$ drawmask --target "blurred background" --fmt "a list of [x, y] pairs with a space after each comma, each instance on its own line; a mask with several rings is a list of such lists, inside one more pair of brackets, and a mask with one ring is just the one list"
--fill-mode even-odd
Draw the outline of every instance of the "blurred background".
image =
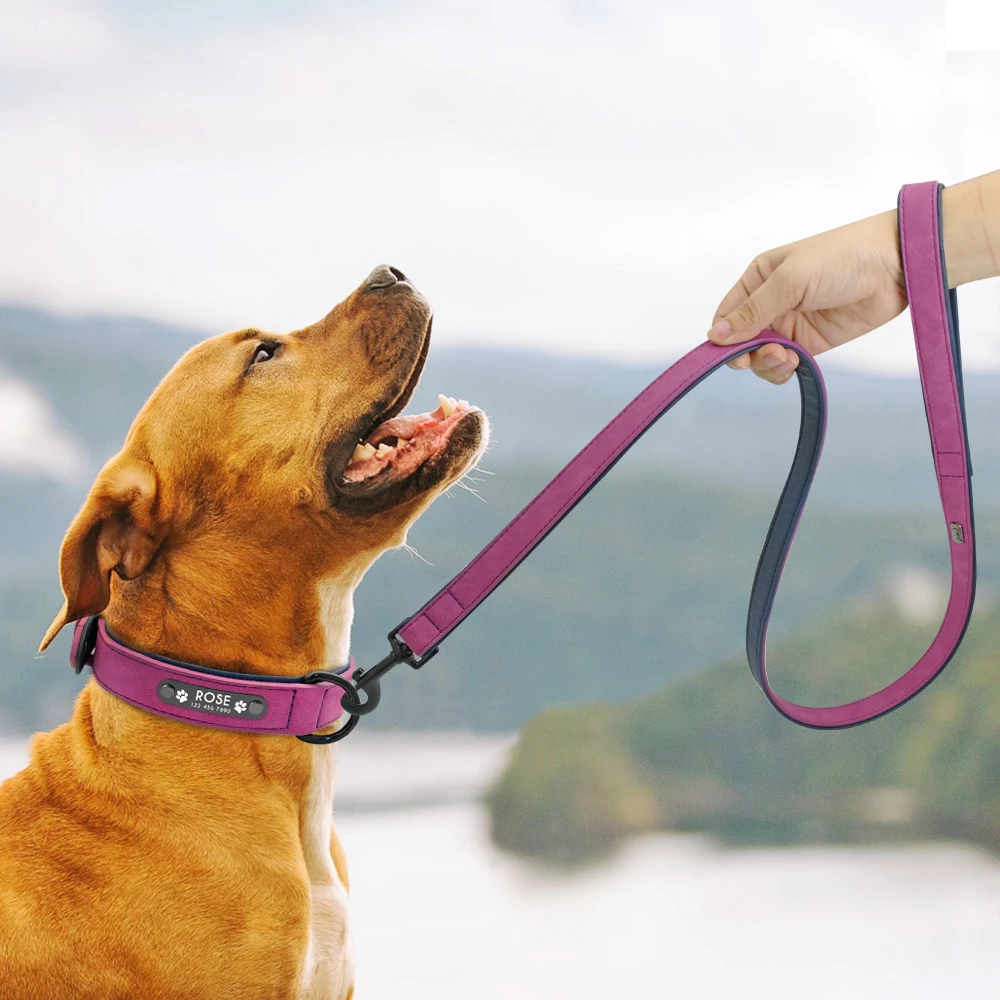
[[[923, 0], [681, 4], [673, 0], [453, 2], [0, 0], [0, 778], [24, 763], [29, 733], [62, 723], [81, 684], [66, 664], [67, 636], [40, 658], [36, 643], [61, 603], [55, 561], [63, 531], [149, 391], [181, 352], [206, 335], [246, 325], [285, 332], [321, 317], [381, 261], [402, 267], [435, 305], [435, 346], [414, 405], [423, 408], [440, 392], [471, 399], [491, 414], [495, 436], [477, 492], [443, 497], [409, 536], [419, 555], [388, 553], [361, 585], [353, 647], [360, 664], [384, 655], [385, 633], [448, 580], [634, 394], [705, 335], [717, 303], [757, 252], [892, 207], [900, 184], [936, 178], [949, 184], [1000, 167], [1000, 55], [972, 31], [946, 50], [944, 5]], [[1000, 968], [1000, 663], [1000, 284], [994, 280], [960, 290], [980, 554], [980, 593], [967, 640], [944, 676], [920, 699], [862, 730], [823, 734], [794, 728], [766, 707], [742, 660], [745, 604], [759, 548], [791, 457], [798, 420], [797, 393], [723, 370], [673, 411], [420, 673], [395, 671], [380, 708], [341, 749], [337, 815], [352, 866], [359, 997], [484, 997], [726, 996], [821, 997], [990, 997]], [[823, 360], [832, 398], [828, 445], [772, 622], [778, 689], [800, 699], [845, 700], [881, 687], [923, 652], [946, 604], [947, 558], [907, 317]]]

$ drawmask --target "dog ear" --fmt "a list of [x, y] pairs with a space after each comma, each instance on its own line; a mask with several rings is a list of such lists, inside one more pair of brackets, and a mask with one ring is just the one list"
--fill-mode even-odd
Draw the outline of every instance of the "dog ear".
[[86, 615], [97, 614], [106, 607], [110, 599], [111, 572], [126, 580], [135, 579], [146, 569], [159, 547], [163, 537], [158, 508], [157, 480], [153, 467], [149, 462], [119, 455], [108, 463], [99, 474], [84, 505], [67, 532], [60, 551], [60, 577], [65, 603], [42, 639], [39, 650], [44, 650], [63, 626]]

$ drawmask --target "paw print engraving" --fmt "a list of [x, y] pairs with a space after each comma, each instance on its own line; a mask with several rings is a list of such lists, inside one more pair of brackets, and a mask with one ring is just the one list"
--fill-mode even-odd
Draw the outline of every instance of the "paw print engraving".
[[234, 706], [234, 710], [239, 714], [242, 714], [247, 708], [247, 704], [241, 700], [236, 702]]
[[188, 692], [182, 688], [177, 691], [176, 696], [177, 701], [182, 704], [188, 700]]

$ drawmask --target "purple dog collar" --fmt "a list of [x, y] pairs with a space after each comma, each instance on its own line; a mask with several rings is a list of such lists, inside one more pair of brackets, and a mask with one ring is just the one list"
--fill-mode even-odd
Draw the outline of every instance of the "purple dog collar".
[[[348, 679], [324, 672], [293, 678], [244, 674], [201, 667], [143, 653], [124, 645], [110, 634], [104, 621], [94, 616], [76, 622], [70, 659], [79, 672], [88, 663], [101, 687], [138, 708], [176, 720], [204, 726], [262, 734], [280, 734], [304, 737], [337, 721], [344, 713], [340, 697], [352, 689]], [[353, 728], [349, 723], [334, 736]], [[328, 737], [313, 737], [313, 741], [326, 742]], [[344, 671], [353, 669], [353, 660]]]
[[[331, 742], [346, 735], [361, 716], [379, 704], [381, 676], [402, 661], [419, 668], [437, 652], [440, 644], [534, 549], [652, 425], [681, 398], [728, 361], [768, 343], [778, 343], [801, 357], [796, 371], [801, 399], [800, 431], [792, 466], [770, 525], [751, 590], [746, 637], [747, 656], [753, 676], [777, 710], [800, 725], [826, 729], [860, 725], [897, 708], [927, 686], [948, 663], [961, 642], [971, 614], [975, 588], [975, 541], [955, 291], [948, 288], [941, 245], [940, 184], [932, 182], [903, 186], [898, 205], [901, 254], [934, 461], [952, 564], [952, 589], [942, 625], [927, 652], [897, 680], [873, 694], [841, 706], [811, 707], [794, 704], [774, 692], [767, 679], [765, 655], [767, 628], [779, 581], [820, 458], [826, 423], [826, 392], [817, 363], [802, 347], [769, 330], [744, 343], [725, 347], [705, 341], [664, 372], [599, 433], [474, 560], [417, 612], [388, 634], [392, 652], [368, 670], [351, 672], [353, 682], [335, 674], [309, 675], [321, 684], [213, 672], [140, 654], [113, 641], [102, 623], [95, 627], [94, 671], [100, 685], [140, 707], [184, 721], [257, 732], [292, 733], [314, 742]], [[230, 714], [193, 711], [190, 695], [179, 705], [178, 685], [205, 685], [220, 693]], [[304, 736], [334, 721], [344, 710], [352, 715], [349, 724], [331, 737]], [[252, 720], [234, 706], [258, 698], [267, 701], [267, 714]], [[165, 686], [175, 692], [164, 701]]]

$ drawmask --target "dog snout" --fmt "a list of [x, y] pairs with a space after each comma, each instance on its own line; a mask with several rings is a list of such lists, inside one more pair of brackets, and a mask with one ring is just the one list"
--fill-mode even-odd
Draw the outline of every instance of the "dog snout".
[[390, 287], [399, 283], [409, 283], [405, 274], [397, 268], [387, 265], [380, 265], [373, 270], [365, 282], [365, 290], [375, 290]]

